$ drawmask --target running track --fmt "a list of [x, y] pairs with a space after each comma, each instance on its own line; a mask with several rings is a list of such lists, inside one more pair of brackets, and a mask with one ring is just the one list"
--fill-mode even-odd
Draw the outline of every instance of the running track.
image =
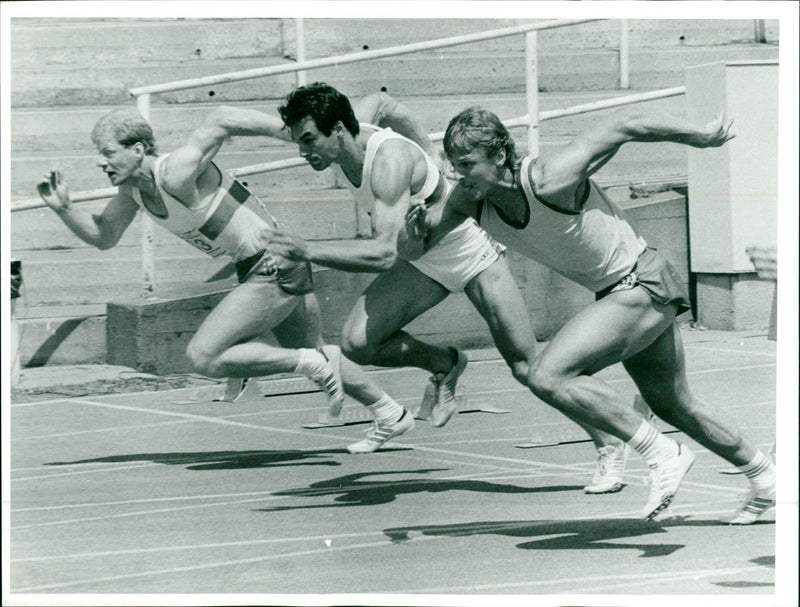
[[[325, 407], [321, 393], [271, 395], [255, 402], [211, 402], [219, 388], [107, 395], [11, 405], [10, 604], [463, 604], [492, 595], [526, 602], [572, 599], [572, 604], [654, 604], [657, 598], [707, 606], [717, 599], [726, 605], [773, 605], [781, 546], [774, 510], [749, 528], [720, 525], [716, 516], [737, 506], [746, 482], [723, 461], [679, 433], [671, 434], [698, 453], [696, 461], [672, 507], [654, 523], [637, 520], [647, 495], [645, 463], [634, 454], [621, 493], [586, 496], [581, 489], [594, 470], [594, 454], [585, 434], [516, 384], [494, 350], [473, 351], [462, 384], [462, 410], [443, 430], [423, 422], [373, 455], [350, 456], [343, 447], [361, 436], [366, 424], [307, 430]], [[698, 396], [723, 407], [758, 445], [768, 450], [775, 439], [776, 350], [762, 335], [684, 331], [691, 385]], [[419, 399], [427, 377], [418, 370], [372, 370], [373, 376], [404, 405], [413, 406]], [[619, 365], [601, 374], [625, 395], [635, 390]], [[517, 446], [535, 440], [562, 444], [524, 449]], [[344, 415], [358, 415], [357, 404], [346, 404]], [[508, 413], [473, 412], [490, 405]], [[635, 596], [654, 595], [642, 603]]]

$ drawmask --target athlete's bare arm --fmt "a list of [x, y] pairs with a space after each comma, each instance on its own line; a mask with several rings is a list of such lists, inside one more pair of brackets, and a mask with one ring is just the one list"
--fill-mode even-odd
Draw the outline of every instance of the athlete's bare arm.
[[134, 219], [139, 208], [132, 196], [130, 187], [120, 186], [117, 194], [108, 203], [100, 214], [93, 214], [72, 204], [70, 199], [68, 186], [59, 170], [52, 170], [37, 186], [37, 190], [45, 203], [54, 210], [68, 228], [84, 242], [101, 250], [106, 250], [116, 245], [127, 228]]
[[163, 165], [162, 184], [165, 189], [179, 199], [190, 204], [198, 199], [198, 181], [229, 136], [266, 136], [291, 141], [290, 135], [279, 119], [256, 110], [226, 106], [221, 106], [208, 115], [201, 126], [192, 132], [184, 144], [171, 153]]
[[390, 128], [395, 132], [402, 135], [418, 144], [423, 150], [435, 160], [441, 169], [443, 163], [442, 152], [433, 142], [426, 131], [408, 107], [387, 93], [381, 92], [367, 95], [356, 103], [353, 108], [358, 121], [373, 124], [382, 128]]
[[389, 140], [382, 145], [374, 161], [371, 186], [376, 199], [372, 217], [372, 238], [331, 241], [306, 241], [294, 234], [287, 232], [275, 232], [270, 241], [271, 249], [287, 258], [310, 261], [325, 266], [352, 272], [384, 272], [392, 268], [399, 257], [414, 257], [413, 253], [407, 249], [408, 245], [421, 250], [420, 244], [407, 239], [405, 235], [405, 218], [408, 207], [415, 159], [410, 145], [400, 140]]
[[623, 144], [630, 142], [674, 142], [700, 148], [721, 146], [735, 136], [731, 129], [732, 122], [721, 113], [704, 126], [699, 128], [680, 118], [661, 113], [645, 113], [622, 111], [580, 133], [565, 147], [552, 153], [543, 153], [531, 166], [531, 182], [537, 194], [550, 203], [568, 209], [574, 209], [578, 188], [592, 175], [611, 159]]

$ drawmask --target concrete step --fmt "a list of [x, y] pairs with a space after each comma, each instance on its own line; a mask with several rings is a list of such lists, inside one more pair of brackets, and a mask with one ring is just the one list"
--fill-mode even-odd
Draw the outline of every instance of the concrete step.
[[[78, 64], [91, 65], [116, 64], [121, 56], [132, 62], [185, 61], [219, 60], [254, 56], [296, 57], [295, 20], [254, 18], [238, 19], [47, 19], [25, 18], [12, 21], [11, 51], [16, 55], [15, 64], [21, 67]], [[385, 48], [537, 22], [529, 19], [304, 19], [306, 57], [316, 58]], [[640, 48], [677, 46], [720, 45], [754, 41], [754, 21], [749, 19], [704, 20], [694, 19], [632, 19], [627, 22], [630, 46]], [[538, 43], [542, 49], [583, 47], [600, 48], [618, 48], [620, 35], [620, 23], [616, 18], [539, 32]], [[523, 51], [523, 35], [515, 36], [441, 49], [438, 53], [454, 53], [469, 49], [480, 51]], [[765, 20], [765, 38], [772, 43], [778, 40], [778, 21]]]
[[[11, 134], [10, 147], [12, 156], [43, 152], [68, 155], [94, 153], [90, 138], [91, 130], [98, 119], [118, 106], [101, 105], [97, 106], [65, 106], [42, 108], [15, 108], [11, 110]], [[504, 119], [522, 116], [527, 112], [524, 93], [506, 94], [464, 94], [432, 97], [415, 95], [394, 96], [407, 106], [418, 121], [430, 132], [444, 131], [450, 118], [461, 109], [473, 105], [481, 105], [491, 109]], [[182, 143], [191, 130], [198, 127], [209, 113], [221, 104], [215, 103], [197, 103], [175, 104], [153, 103], [150, 120], [162, 151], [173, 149]], [[648, 92], [652, 89], [615, 89], [593, 91], [563, 92], [540, 92], [538, 97], [539, 107], [542, 112]], [[267, 137], [236, 137], [227, 142], [223, 150], [262, 150], [266, 153], [279, 150], [291, 155], [296, 154], [296, 145]], [[542, 122], [540, 129], [542, 136], [558, 136], [573, 134], [596, 119], [597, 114], [582, 114]], [[681, 115], [686, 111], [683, 95], [664, 99], [645, 102], [642, 107]], [[258, 110], [277, 117], [280, 102], [235, 102], [230, 105]], [[352, 97], [355, 104], [360, 98]]]
[[[357, 233], [355, 203], [347, 190], [338, 189], [302, 192], [274, 191], [261, 198], [270, 210], [282, 223], [312, 239], [354, 238]], [[60, 250], [96, 250], [84, 243], [71, 233], [54, 213], [47, 208], [14, 212], [11, 217], [11, 249], [22, 259], [30, 250], [50, 251], [57, 256]], [[118, 246], [138, 247], [141, 241], [141, 220], [137, 218], [123, 235]], [[176, 245], [180, 248], [193, 249], [165, 230], [155, 226], [154, 235], [155, 246], [169, 246]], [[99, 213], [107, 202], [100, 200], [79, 203], [88, 213]]]
[[[18, 255], [23, 264], [24, 300], [31, 306], [97, 304], [116, 299], [140, 296], [141, 291], [141, 254], [138, 246], [119, 246], [107, 251], [85, 248], [37, 251], [30, 250]], [[227, 260], [214, 260], [191, 248], [178, 243], [174, 245], [162, 245], [156, 248], [154, 253], [158, 283], [160, 288], [171, 290], [185, 285], [202, 283], [227, 264]]]
[[[110, 187], [104, 175], [93, 163], [96, 156], [62, 158], [39, 154], [12, 160], [12, 201], [36, 199], [36, 185], [51, 167], [59, 167], [64, 173], [72, 192]], [[687, 162], [686, 149], [674, 144], [630, 144], [623, 147], [615, 157], [603, 170], [603, 175], [609, 178], [639, 180], [653, 179], [687, 173]], [[292, 169], [249, 176], [241, 178], [253, 193], [265, 200], [272, 198], [278, 199], [295, 192], [337, 188], [335, 174], [331, 169], [317, 173], [305, 165]], [[218, 164], [225, 170], [269, 161], [295, 157], [284, 154], [242, 151], [230, 153], [221, 152], [218, 156]], [[543, 152], [561, 147], [570, 140], [566, 137], [540, 139], [540, 148]], [[521, 132], [517, 138], [518, 150], [523, 154], [526, 148], [525, 142], [520, 140]]]
[[[109, 110], [109, 106], [95, 106], [88, 108], [40, 109], [19, 109], [12, 112], [11, 192], [13, 201], [36, 198], [35, 185], [51, 169], [57, 167], [64, 171], [73, 192], [109, 187], [107, 179], [96, 167], [96, 154], [87, 136], [97, 119]], [[490, 108], [503, 118], [523, 116], [526, 110], [524, 98], [518, 95], [495, 95], [428, 98], [400, 97], [429, 132], [442, 132], [453, 114], [466, 106], [478, 104]], [[153, 106], [152, 119], [161, 151], [168, 151], [180, 145], [190, 129], [195, 128], [212, 108], [206, 104], [162, 105]], [[296, 145], [266, 138], [237, 137], [227, 144], [216, 158], [220, 166], [229, 169], [270, 161], [297, 157]], [[270, 197], [274, 191], [315, 190], [336, 187], [333, 172], [316, 173], [304, 167], [250, 176], [242, 179], [260, 196]], [[606, 115], [615, 110], [603, 110], [598, 112], [561, 118], [543, 122], [540, 129], [543, 146], [559, 145], [600, 116]], [[586, 93], [540, 93], [540, 110], [547, 111], [642, 92], [638, 90], [612, 90]], [[685, 114], [685, 100], [682, 96], [641, 103], [641, 108], [681, 115]], [[245, 107], [252, 107], [277, 116], [277, 105], [241, 103]], [[526, 147], [524, 129], [514, 129], [513, 133], [521, 151]], [[685, 171], [677, 168], [665, 172]]]
[[19, 327], [19, 344], [16, 352], [11, 351], [12, 365], [15, 357], [21, 367], [66, 364], [97, 364], [106, 362], [106, 304], [37, 307], [28, 305], [24, 296], [18, 300], [15, 317]]
[[[117, 246], [107, 251], [100, 251], [86, 245], [72, 235], [50, 211], [42, 209], [14, 213], [11, 245], [14, 258], [22, 260], [25, 302], [30, 306], [99, 304], [112, 300], [138, 297], [142, 291], [141, 220], [137, 218]], [[348, 192], [337, 190], [317, 192], [313, 196], [303, 193], [270, 202], [269, 207], [289, 228], [310, 239], [330, 239], [357, 238], [365, 229], [365, 221], [357, 222], [356, 208]], [[157, 293], [201, 285], [213, 278], [226, 280], [233, 275], [227, 259], [212, 259], [156, 226], [154, 232], [154, 281]], [[629, 204], [629, 187], [609, 189], [610, 194], [623, 205]], [[102, 206], [102, 202], [85, 203], [87, 210], [94, 212]], [[680, 182], [686, 178], [679, 175], [664, 175], [664, 179]]]
[[[430, 52], [316, 69], [309, 72], [309, 80], [326, 81], [352, 97], [383, 89], [398, 95], [440, 95], [519, 92], [525, 89], [525, 53], [504, 51], [447, 53]], [[122, 104], [130, 101], [129, 88], [258, 68], [287, 62], [278, 58], [238, 58], [222, 60], [184, 61], [168, 60], [148, 63], [124, 62], [114, 65], [14, 65], [12, 56], [11, 89], [11, 107], [38, 107], [91, 104]], [[777, 46], [765, 44], [734, 44], [736, 45], [632, 49], [630, 55], [630, 85], [637, 88], [656, 88], [683, 84], [683, 70], [687, 67], [721, 60], [772, 59], [777, 57]], [[595, 48], [583, 50], [539, 50], [539, 88], [544, 91], [602, 89], [616, 87], [619, 81], [619, 59], [617, 50]], [[169, 103], [282, 99], [295, 85], [294, 74], [279, 75], [160, 94], [160, 100]]]
[[[15, 318], [22, 324], [20, 354], [22, 364], [67, 364], [101, 362], [107, 353], [105, 301], [124, 305], [141, 305], [142, 299], [137, 289], [130, 293], [108, 293], [95, 304], [38, 305], [33, 302], [33, 293], [27, 288], [17, 302]], [[532, 318], [539, 339], [547, 339], [572, 315], [593, 299], [589, 292], [514, 252], [509, 252], [509, 263]], [[688, 260], [686, 242], [685, 199], [673, 192], [667, 192], [628, 203], [629, 215], [648, 241], [660, 250], [673, 262], [684, 282], [688, 281]], [[438, 344], [454, 340], [463, 345], [491, 345], [491, 339], [485, 324], [463, 294], [450, 298], [413, 322], [408, 328], [414, 334]], [[358, 295], [372, 279], [372, 274], [348, 273], [315, 267], [315, 284], [322, 311], [324, 335], [331, 341], [339, 340], [343, 321]], [[177, 281], [159, 289], [157, 301], [170, 301], [177, 293], [194, 295], [216, 292], [232, 284], [230, 279], [213, 283], [205, 282], [195, 275], [204, 262], [203, 258], [179, 260], [180, 248], [162, 248], [176, 256], [165, 260], [166, 268], [177, 267], [185, 272]], [[115, 274], [131, 273], [135, 262], [129, 251], [112, 250], [103, 254], [113, 267], [102, 269], [95, 258], [75, 274], [86, 291], [98, 291], [105, 286], [96, 284], [97, 278], [108, 270]], [[58, 274], [43, 252], [28, 257], [23, 266], [23, 276], [48, 274], [54, 278]], [[192, 331], [184, 327], [179, 333], [164, 332], [164, 338], [179, 358]], [[199, 323], [201, 318], [182, 318], [182, 322]], [[171, 319], [166, 317], [161, 324], [169, 326]], [[616, 199], [622, 193], [611, 191]], [[67, 274], [63, 263], [60, 274]], [[194, 283], [179, 282], [194, 278]], [[43, 267], [34, 267], [40, 261]]]

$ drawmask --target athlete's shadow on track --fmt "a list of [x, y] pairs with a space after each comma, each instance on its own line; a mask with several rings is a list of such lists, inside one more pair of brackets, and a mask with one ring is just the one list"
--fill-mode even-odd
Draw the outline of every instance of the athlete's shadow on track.
[[347, 454], [346, 449], [319, 449], [317, 450], [268, 450], [189, 452], [161, 453], [147, 453], [109, 456], [68, 462], [52, 462], [44, 465], [54, 466], [99, 463], [118, 463], [144, 461], [151, 461], [158, 464], [185, 466], [190, 470], [221, 470], [305, 465], [320, 466], [341, 466], [340, 462], [328, 457]]
[[395, 543], [413, 540], [414, 535], [462, 537], [466, 536], [491, 534], [519, 538], [536, 538], [517, 544], [517, 548], [529, 550], [540, 550], [629, 549], [641, 551], [640, 557], [658, 557], [670, 555], [686, 546], [677, 544], [614, 542], [618, 540], [667, 533], [670, 527], [725, 527], [716, 520], [689, 520], [685, 517], [676, 517], [667, 520], [651, 522], [637, 519], [564, 520], [560, 521], [482, 521], [464, 524], [402, 527], [387, 529], [383, 532]]
[[334, 503], [266, 508], [260, 511], [268, 512], [309, 509], [380, 505], [392, 502], [400, 495], [428, 492], [433, 493], [452, 491], [465, 491], [489, 493], [531, 494], [582, 490], [582, 486], [558, 485], [543, 487], [527, 487], [476, 480], [418, 479], [378, 480], [362, 481], [364, 477], [370, 476], [408, 474], [423, 474], [449, 470], [445, 468], [404, 470], [356, 473], [314, 483], [306, 487], [275, 492], [275, 495], [298, 497], [320, 497], [337, 494]]

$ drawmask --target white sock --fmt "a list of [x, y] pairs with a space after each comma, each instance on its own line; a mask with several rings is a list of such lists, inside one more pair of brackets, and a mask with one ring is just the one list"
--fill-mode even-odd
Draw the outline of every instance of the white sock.
[[314, 349], [304, 348], [298, 349], [299, 355], [299, 359], [298, 364], [295, 370], [295, 374], [301, 374], [309, 377], [319, 370], [320, 362], [320, 357], [324, 362], [324, 356], [318, 351]]
[[379, 424], [390, 424], [399, 420], [403, 413], [403, 408], [386, 393], [380, 399], [371, 405], [366, 405], [368, 409], [373, 415]]
[[775, 489], [776, 477], [776, 472], [775, 467], [766, 455], [758, 448], [755, 455], [748, 464], [738, 467], [749, 479], [752, 487], [756, 494], [761, 495], [772, 493]]
[[646, 461], [650, 465], [656, 464], [662, 459], [676, 455], [678, 450], [677, 443], [665, 436], [647, 421], [642, 421], [641, 425], [634, 435], [628, 442], [631, 448], [638, 452]]

